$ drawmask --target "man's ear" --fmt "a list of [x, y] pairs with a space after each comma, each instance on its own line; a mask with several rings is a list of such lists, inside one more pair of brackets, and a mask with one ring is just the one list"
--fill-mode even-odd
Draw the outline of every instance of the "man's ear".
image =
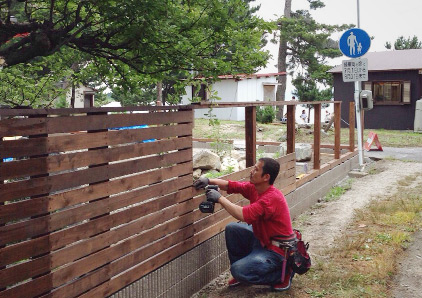
[[263, 177], [265, 181], [269, 181], [270, 179], [270, 174], [267, 173], [263, 175]]

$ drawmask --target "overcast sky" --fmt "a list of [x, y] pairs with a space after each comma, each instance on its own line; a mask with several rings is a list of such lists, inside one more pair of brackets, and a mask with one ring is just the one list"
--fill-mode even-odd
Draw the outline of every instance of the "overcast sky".
[[[393, 43], [398, 37], [402, 35], [406, 38], [416, 36], [422, 42], [422, 0], [359, 0], [360, 8], [360, 28], [366, 31], [369, 35], [374, 37], [371, 43], [371, 47], [368, 51], [386, 51], [384, 46], [386, 41]], [[355, 24], [357, 27], [357, 0], [323, 0], [325, 7], [310, 12], [316, 21], [328, 24]], [[282, 15], [284, 11], [284, 0], [256, 0], [254, 4], [261, 4], [261, 8], [258, 14], [266, 20], [270, 20]], [[266, 68], [261, 70], [261, 72], [277, 72], [276, 64], [278, 45], [268, 47], [273, 56], [273, 60], [269, 62]], [[307, 0], [292, 0], [292, 10], [305, 9], [309, 9], [309, 5]], [[337, 36], [333, 36], [334, 39], [339, 40], [341, 33]], [[347, 59], [344, 55], [339, 61]]]

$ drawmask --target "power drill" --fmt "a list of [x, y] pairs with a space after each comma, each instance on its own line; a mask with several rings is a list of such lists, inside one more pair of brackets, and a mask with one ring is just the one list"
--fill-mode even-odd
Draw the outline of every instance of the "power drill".
[[[200, 203], [199, 208], [199, 210], [203, 213], [213, 213], [214, 211], [214, 206], [215, 204], [206, 200], [206, 201]], [[205, 190], [212, 189], [219, 191], [218, 190], [218, 186], [216, 185], [209, 185], [205, 187]]]

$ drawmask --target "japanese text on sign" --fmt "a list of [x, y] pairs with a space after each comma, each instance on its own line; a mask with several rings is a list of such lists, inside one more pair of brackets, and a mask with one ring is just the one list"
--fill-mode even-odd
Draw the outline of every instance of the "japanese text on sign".
[[346, 60], [342, 61], [342, 70], [343, 80], [344, 82], [363, 81], [368, 81], [368, 61], [365, 57], [361, 59], [356, 59]]

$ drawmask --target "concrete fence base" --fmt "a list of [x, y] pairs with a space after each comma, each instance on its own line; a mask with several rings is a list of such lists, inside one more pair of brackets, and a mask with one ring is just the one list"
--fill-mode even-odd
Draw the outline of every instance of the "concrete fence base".
[[[230, 267], [229, 265], [223, 232], [213, 237], [158, 269], [109, 297], [118, 298], [150, 298], [154, 297], [183, 298], [190, 297]], [[337, 166], [298, 188], [294, 191], [286, 196], [293, 219], [308, 209], [327, 193], [331, 187], [346, 177], [348, 173], [359, 165], [358, 159], [357, 155]]]

